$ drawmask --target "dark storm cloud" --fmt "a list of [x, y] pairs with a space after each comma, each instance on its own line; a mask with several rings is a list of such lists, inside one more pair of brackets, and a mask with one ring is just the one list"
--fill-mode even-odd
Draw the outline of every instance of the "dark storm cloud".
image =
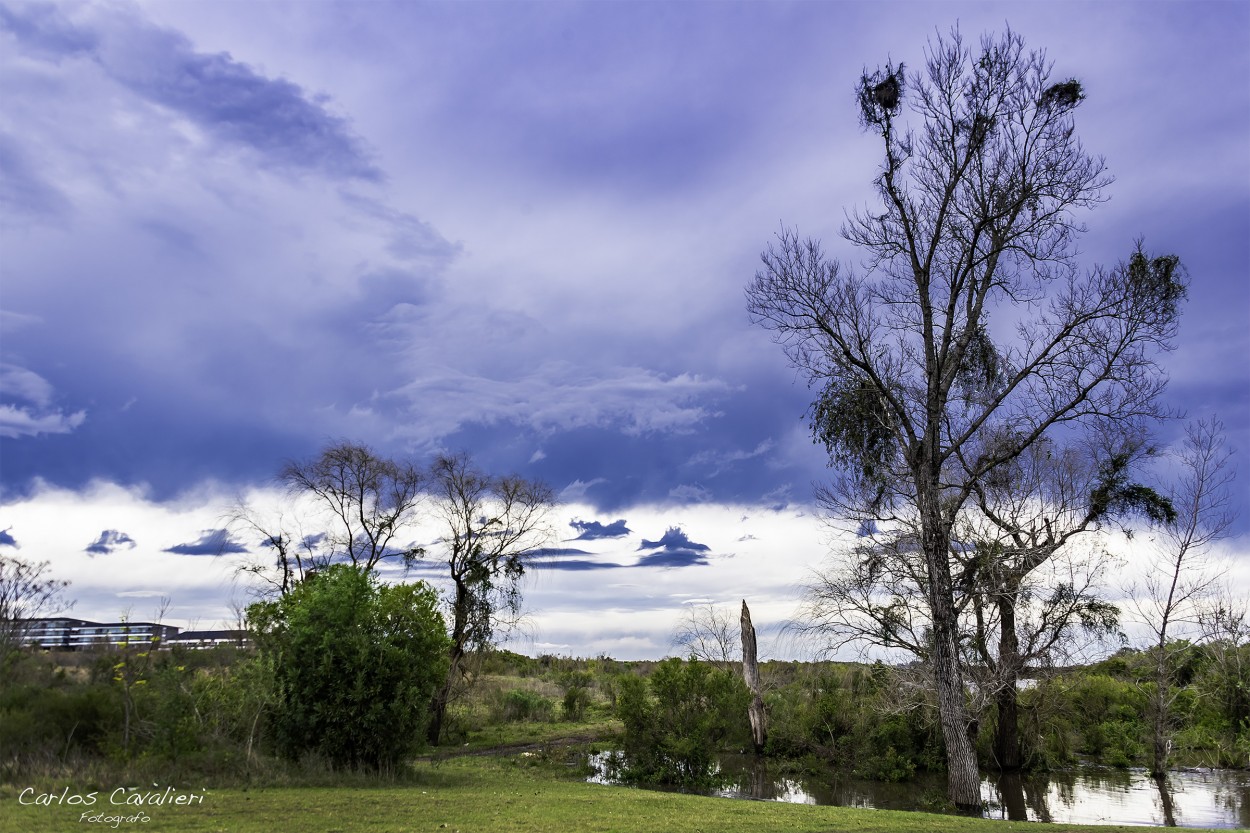
[[[627, 514], [638, 504], [734, 503], [780, 507], [810, 500], [810, 483], [827, 478], [827, 454], [812, 445], [802, 417], [811, 396], [765, 333], [747, 323], [741, 294], [779, 218], [824, 238], [832, 256], [854, 261], [859, 255], [835, 235], [842, 207], [873, 206], [874, 140], [858, 131], [849, 92], [862, 67], [891, 55], [918, 63], [926, 37], [960, 18], [968, 39], [1003, 26], [996, 12], [938, 5], [903, 20], [869, 4], [575, 4], [370, 4], [364, 12], [339, 4], [266, 4], [263, 16], [185, 6], [15, 5], [0, 14], [8, 146], [0, 144], [5, 193], [22, 228], [4, 239], [5, 308], [44, 322], [5, 339], [6, 361], [48, 382], [42, 403], [0, 404], [4, 491], [17, 495], [38, 479], [75, 488], [102, 479], [149, 486], [159, 501], [203, 481], [264, 482], [284, 458], [312, 456], [327, 436], [360, 439], [388, 453], [424, 456], [441, 447], [469, 449], [486, 468], [538, 477], [603, 518]], [[1118, 176], [1109, 204], [1090, 216], [1089, 263], [1124, 253], [1135, 235], [1182, 256], [1195, 278], [1172, 374], [1173, 400], [1226, 415], [1243, 461], [1250, 446], [1245, 404], [1246, 215], [1247, 86], [1205, 84], [1205, 79], [1247, 77], [1245, 5], [1157, 5], [1142, 14], [1101, 3], [1082, 14], [1123, 34], [1113, 49], [1026, 6], [1012, 24], [1090, 86], [1078, 129]], [[698, 559], [698, 548], [675, 547], [645, 557]], [[575, 533], [585, 542], [616, 525], [597, 522]], [[828, 32], [845, 32], [854, 48], [829, 49]]]
[[245, 553], [249, 551], [246, 547], [232, 539], [228, 530], [224, 529], [203, 530], [201, 536], [196, 542], [181, 544], [166, 548], [164, 552], [183, 555], [215, 555]]
[[635, 567], [644, 567], [671, 568], [707, 565], [709, 562], [705, 552], [682, 548], [673, 548], [650, 553], [640, 558]]
[[98, 40], [95, 34], [73, 24], [64, 17], [55, 4], [32, 2], [23, 4], [16, 10], [0, 4], [0, 26], [10, 31], [30, 49], [44, 55], [54, 58], [90, 52], [96, 47]]
[[541, 557], [561, 556], [570, 555], [590, 555], [588, 551], [576, 548], [543, 547], [530, 550], [526, 553], [528, 556]]
[[670, 527], [658, 541], [643, 540], [638, 549], [661, 549], [667, 551], [678, 551], [678, 550], [707, 552], [711, 549], [706, 545], [691, 541], [684, 531], [679, 527]]
[[625, 566], [617, 563], [592, 561], [584, 559], [559, 559], [551, 561], [540, 562], [533, 565], [535, 569], [563, 571], [585, 571], [604, 570], [621, 568]]
[[679, 527], [670, 527], [658, 541], [643, 540], [638, 550], [656, 550], [643, 556], [637, 562], [637, 567], [656, 567], [665, 568], [695, 566], [708, 564], [707, 553], [711, 552], [709, 546], [691, 541], [685, 532]]
[[0, 546], [8, 546], [16, 549], [20, 549], [20, 546], [8, 529], [0, 530]]
[[95, 555], [103, 555], [110, 554], [119, 548], [132, 549], [136, 546], [136, 542], [128, 535], [117, 530], [103, 530], [95, 541], [85, 548], [85, 552]]
[[69, 201], [59, 189], [41, 175], [37, 166], [31, 161], [18, 143], [8, 134], [0, 133], [0, 205], [5, 211], [38, 217], [58, 218], [68, 212], [70, 205]]
[[583, 521], [576, 519], [570, 522], [570, 526], [579, 531], [579, 535], [574, 540], [591, 540], [622, 537], [629, 535], [632, 531], [627, 527], [625, 519], [619, 519], [606, 525], [596, 521]]
[[115, 80], [146, 100], [179, 113], [219, 140], [252, 148], [269, 164], [281, 168], [303, 168], [341, 177], [375, 180], [382, 176], [344, 118], [332, 114], [298, 85], [283, 79], [268, 78], [226, 53], [209, 54], [197, 51], [185, 36], [122, 13], [107, 15], [83, 26], [70, 20], [55, 5], [33, 4], [0, 10], [0, 23], [33, 53], [57, 59], [89, 55]]
[[[594, 555], [588, 551], [576, 548], [558, 547], [545, 547], [529, 551], [527, 555], [535, 557], [530, 566], [534, 569], [565, 571], [584, 571], [619, 568], [624, 565], [594, 560]], [[590, 556], [590, 558], [571, 558], [567, 556]]]

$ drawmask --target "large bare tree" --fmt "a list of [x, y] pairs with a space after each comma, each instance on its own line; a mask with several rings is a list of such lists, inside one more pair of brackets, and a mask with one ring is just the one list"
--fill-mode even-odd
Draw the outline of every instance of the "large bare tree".
[[367, 572], [388, 558], [409, 564], [425, 554], [408, 536], [414, 535], [427, 484], [427, 474], [412, 463], [383, 456], [363, 444], [341, 441], [324, 448], [314, 459], [285, 462], [277, 478], [294, 504], [272, 516], [263, 515], [260, 508], [243, 505], [235, 511], [231, 526], [237, 531], [258, 536], [274, 561], [246, 566], [245, 571], [263, 577], [283, 596], [309, 573], [343, 561]]
[[1073, 114], [1085, 97], [1079, 81], [1055, 77], [1044, 52], [1029, 51], [1014, 31], [967, 45], [957, 30], [930, 43], [923, 71], [909, 74], [901, 63], [864, 73], [856, 89], [862, 126], [879, 140], [884, 161], [874, 183], [878, 205], [851, 214], [841, 230], [865, 260], [862, 270], [827, 259], [819, 243], [787, 230], [762, 254], [764, 266], [747, 289], [752, 319], [767, 327], [820, 394], [811, 409], [813, 429], [845, 474], [837, 493], [845, 513], [888, 523], [906, 506], [917, 523], [916, 558], [931, 626], [929, 647], [948, 765], [950, 799], [961, 808], [980, 806], [979, 776], [961, 665], [951, 537], [957, 516], [980, 483], [1047, 435], [1075, 423], [1104, 419], [1146, 419], [1157, 416], [1164, 379], [1155, 357], [1172, 339], [1186, 282], [1176, 257], [1149, 255], [1139, 243], [1127, 261], [1111, 268], [1079, 269], [1074, 241], [1083, 229], [1073, 213], [1099, 203], [1110, 180], [1101, 159], [1088, 155], [1075, 135]]
[[438, 544], [450, 581], [451, 645], [447, 678], [435, 695], [429, 732], [430, 742], [437, 744], [442, 734], [447, 708], [465, 677], [465, 659], [472, 648], [486, 646], [503, 624], [519, 612], [521, 599], [519, 583], [535, 549], [539, 548], [552, 533], [547, 519], [555, 497], [548, 485], [516, 476], [492, 476], [480, 470], [466, 454], [438, 456], [431, 468], [432, 513], [442, 526]]

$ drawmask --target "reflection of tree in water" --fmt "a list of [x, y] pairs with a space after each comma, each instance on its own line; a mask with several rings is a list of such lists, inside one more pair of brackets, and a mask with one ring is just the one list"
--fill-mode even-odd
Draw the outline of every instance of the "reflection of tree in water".
[[[1250, 774], [1232, 770], [1170, 772], [1162, 783], [1140, 770], [1102, 770], [1026, 775], [1006, 773], [990, 777], [981, 784], [988, 801], [986, 816], [1010, 820], [1065, 824], [1108, 822], [1174, 826], [1181, 823], [1201, 826], [1250, 828]], [[835, 806], [916, 811], [942, 811], [945, 798], [941, 776], [926, 772], [907, 782], [893, 783], [862, 780], [832, 767], [823, 774], [784, 775], [788, 771], [775, 762], [749, 755], [722, 755], [717, 770], [724, 780], [722, 789], [710, 789], [705, 793], [729, 797]], [[620, 783], [605, 756], [594, 756], [592, 762], [605, 773], [593, 780]]]
[[1006, 813], [1007, 819], [1011, 821], [1028, 821], [1028, 806], [1025, 795], [1024, 786], [1024, 779], [1019, 772], [1008, 772], [1000, 774], [995, 785], [998, 793], [1000, 802]]
[[1044, 778], [1030, 778], [1024, 781], [1024, 787], [1029, 805], [1036, 815], [1037, 821], [1045, 823], [1054, 823], [1047, 801], [1049, 793], [1049, 780]]
[[1162, 811], [1163, 822], [1165, 826], [1173, 827], [1177, 826], [1175, 807], [1172, 794], [1172, 788], [1168, 781], [1167, 774], [1151, 776], [1159, 793], [1159, 805]]
[[1060, 772], [1053, 775], [1051, 780], [1054, 787], [1057, 798], [1064, 806], [1070, 810], [1074, 805], [1076, 798], [1076, 776], [1072, 773], [1066, 773]]
[[1225, 816], [1229, 822], [1236, 821], [1238, 827], [1250, 829], [1250, 778], [1244, 776], [1239, 778], [1227, 771], [1223, 774], [1219, 770], [1209, 773], [1203, 773], [1199, 776], [1187, 773], [1187, 778], [1200, 777], [1202, 787], [1210, 792], [1212, 806], [1226, 810]]

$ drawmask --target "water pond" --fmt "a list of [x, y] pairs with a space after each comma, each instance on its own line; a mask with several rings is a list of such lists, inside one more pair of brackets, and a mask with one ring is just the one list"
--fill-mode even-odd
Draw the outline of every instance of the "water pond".
[[[1077, 771], [1020, 776], [986, 775], [981, 786], [986, 818], [1063, 823], [1156, 825], [1225, 828], [1250, 828], [1250, 772], [1231, 770], [1180, 770], [1171, 772], [1162, 784], [1143, 770], [1088, 769]], [[732, 798], [882, 809], [940, 811], [944, 808], [945, 778], [941, 775], [923, 775], [905, 783], [886, 783], [852, 778], [832, 771], [825, 775], [780, 776], [771, 764], [748, 755], [727, 755], [721, 757], [720, 772], [727, 786], [704, 793]], [[608, 753], [591, 756], [590, 763], [596, 772], [589, 781], [608, 784], [617, 783]]]

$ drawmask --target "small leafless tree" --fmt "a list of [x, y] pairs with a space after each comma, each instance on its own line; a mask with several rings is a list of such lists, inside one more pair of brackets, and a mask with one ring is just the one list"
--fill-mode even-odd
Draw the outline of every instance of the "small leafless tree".
[[1231, 486], [1235, 473], [1232, 467], [1232, 452], [1225, 442], [1222, 422], [1216, 419], [1194, 421], [1187, 426], [1184, 444], [1175, 454], [1178, 471], [1167, 493], [1176, 513], [1174, 521], [1160, 526], [1155, 537], [1155, 547], [1141, 580], [1129, 589], [1131, 607], [1150, 635], [1155, 685], [1150, 700], [1153, 741], [1151, 771], [1157, 778], [1165, 776], [1171, 745], [1171, 706], [1177, 694], [1172, 679], [1176, 641], [1182, 630], [1196, 636], [1203, 604], [1217, 588], [1219, 573], [1209, 558], [1211, 545], [1225, 536], [1236, 515], [1232, 503]]
[[499, 630], [520, 613], [521, 596], [519, 584], [533, 552], [550, 537], [549, 512], [556, 500], [549, 486], [517, 476], [491, 476], [478, 469], [466, 453], [437, 457], [429, 473], [433, 515], [441, 522], [442, 534], [438, 544], [451, 586], [448, 601], [451, 617], [451, 640], [448, 676], [434, 698], [429, 734], [431, 744], [440, 742], [447, 708], [465, 679], [465, 660], [472, 649], [488, 646]]
[[367, 572], [388, 558], [409, 564], [424, 555], [424, 550], [404, 538], [412, 531], [425, 496], [426, 478], [424, 471], [411, 463], [384, 457], [363, 445], [339, 441], [311, 460], [286, 462], [277, 476], [292, 504], [270, 517], [257, 508], [244, 505], [234, 512], [231, 528], [259, 538], [273, 562], [248, 564], [243, 571], [257, 576], [284, 595], [308, 574], [332, 563], [347, 562]]
[[672, 639], [673, 646], [680, 649], [686, 657], [692, 657], [708, 663], [730, 674], [735, 674], [741, 659], [740, 625], [723, 606], [708, 602], [687, 605], [682, 613]]
[[[1224, 581], [1219, 590], [1202, 604], [1198, 614], [1200, 636], [1204, 650], [1213, 667], [1201, 687], [1202, 694], [1216, 704], [1229, 726], [1235, 729], [1250, 724], [1250, 597], [1246, 597], [1244, 588], [1235, 591]], [[1222, 737], [1219, 752], [1210, 765], [1220, 766], [1244, 759], [1244, 755], [1238, 756]]]
[[73, 602], [65, 600], [64, 591], [70, 585], [68, 581], [53, 578], [49, 575], [50, 561], [34, 562], [0, 553], [0, 676], [5, 676], [21, 645], [28, 620], [52, 616], [72, 606]]

